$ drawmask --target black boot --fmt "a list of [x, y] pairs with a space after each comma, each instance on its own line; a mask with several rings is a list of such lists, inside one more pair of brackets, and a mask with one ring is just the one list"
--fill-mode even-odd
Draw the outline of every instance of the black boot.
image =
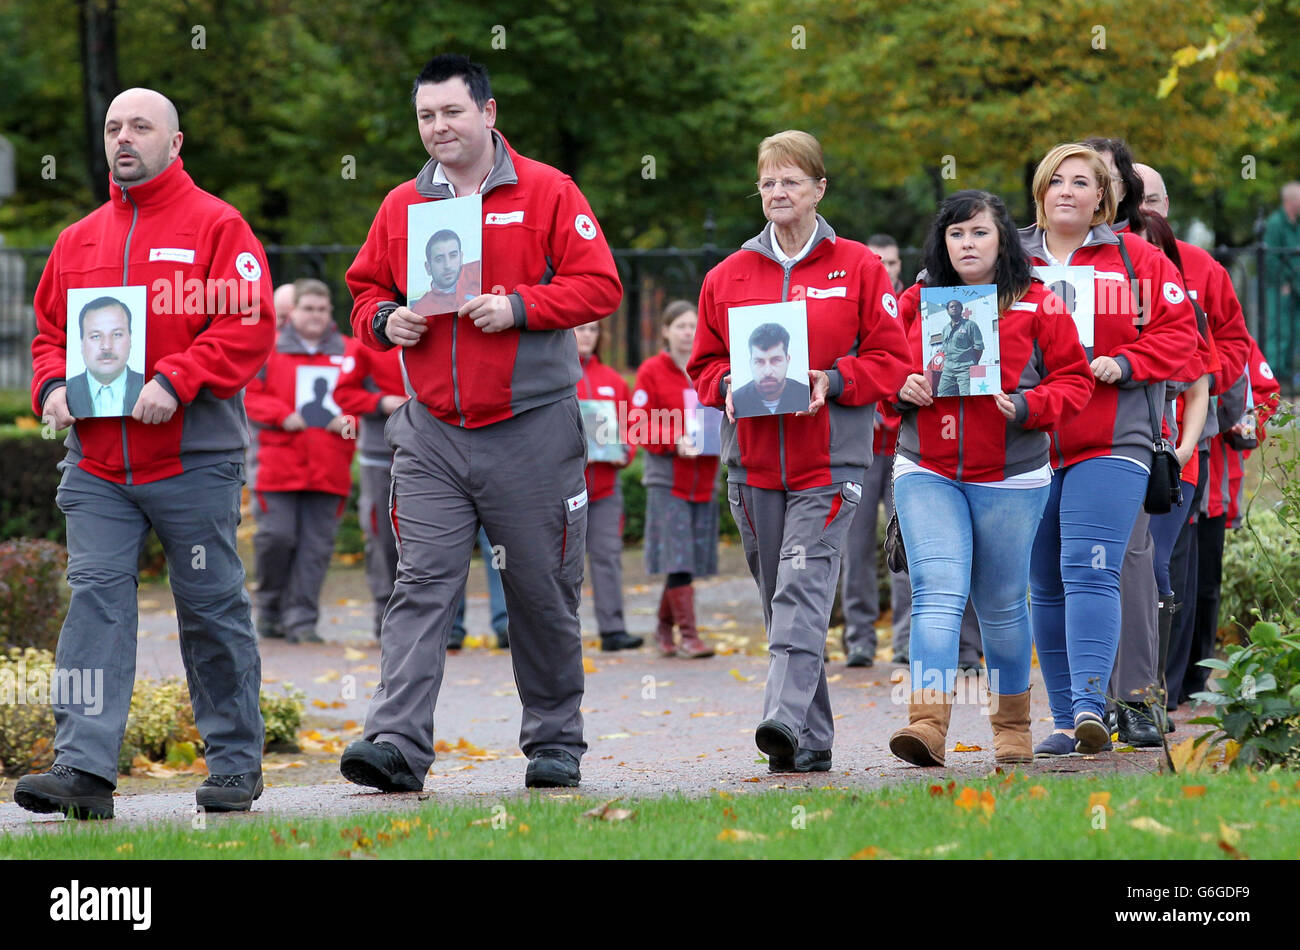
[[643, 638], [630, 635], [623, 631], [600, 633], [601, 645], [601, 651], [608, 652], [637, 648], [643, 645]]
[[1118, 737], [1120, 742], [1139, 748], [1158, 747], [1162, 745], [1161, 733], [1150, 713], [1146, 707], [1136, 707], [1125, 704], [1118, 704]]

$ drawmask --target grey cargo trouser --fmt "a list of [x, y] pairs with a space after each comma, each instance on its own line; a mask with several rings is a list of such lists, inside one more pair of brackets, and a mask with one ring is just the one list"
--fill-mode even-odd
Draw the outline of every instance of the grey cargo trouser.
[[384, 615], [381, 642], [381, 679], [369, 707], [364, 734], [367, 741], [388, 741], [400, 750], [414, 774], [423, 778], [434, 760], [434, 712], [445, 666], [447, 642], [458, 602], [465, 588], [471, 554], [480, 523], [505, 556], [501, 571], [510, 621], [511, 657], [523, 713], [519, 744], [527, 757], [547, 748], [563, 749], [580, 758], [586, 750], [580, 709], [584, 680], [578, 608], [583, 571], [587, 509], [584, 473], [587, 446], [575, 395], [474, 430], [445, 424], [413, 398], [389, 418], [385, 433], [394, 451], [392, 517], [399, 550], [396, 583]]
[[621, 555], [622, 551], [623, 496], [620, 483], [616, 481], [613, 495], [588, 504], [587, 525], [587, 548], [593, 592], [594, 609], [599, 633], [606, 634], [626, 631], [623, 608]]
[[336, 535], [346, 499], [340, 495], [311, 491], [258, 491], [255, 496], [257, 528], [253, 541], [257, 586], [254, 597], [259, 614], [259, 624], [267, 621], [280, 624], [286, 633], [315, 631], [318, 622], [320, 596], [334, 549]]
[[1139, 513], [1129, 540], [1121, 570], [1120, 583], [1121, 607], [1121, 632], [1109, 690], [1111, 696], [1120, 701], [1140, 705], [1144, 704], [1149, 689], [1159, 689], [1161, 681], [1159, 666], [1158, 619], [1159, 593], [1154, 571], [1154, 544], [1149, 533], [1150, 515], [1144, 510]]
[[65, 462], [56, 500], [66, 517], [71, 598], [56, 650], [56, 667], [61, 670], [102, 671], [103, 695], [90, 701], [54, 703], [56, 761], [116, 783], [118, 758], [134, 686], [138, 627], [137, 596], [139, 555], [151, 526], [164, 546], [177, 613], [180, 646], [196, 725], [205, 745], [206, 764], [212, 774], [245, 773], [261, 769], [264, 729], [259, 703], [261, 665], [243, 567], [235, 547], [244, 469], [241, 462], [226, 461], [141, 485], [115, 484]]
[[367, 583], [378, 610], [382, 611], [393, 591], [397, 560], [396, 544], [390, 515], [391, 459], [384, 465], [376, 465], [373, 460], [363, 456], [360, 468], [359, 518], [365, 537], [365, 559]]
[[823, 653], [839, 570], [843, 543], [862, 494], [860, 483], [843, 482], [824, 487], [790, 492], [728, 484], [728, 497], [752, 575], [758, 583], [769, 643], [769, 666], [764, 699], [763, 719], [775, 719], [793, 730], [800, 749], [822, 751], [832, 749], [834, 730]]

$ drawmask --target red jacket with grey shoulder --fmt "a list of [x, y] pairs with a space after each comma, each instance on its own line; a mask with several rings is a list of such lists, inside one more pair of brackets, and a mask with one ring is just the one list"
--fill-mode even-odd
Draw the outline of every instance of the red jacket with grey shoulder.
[[[485, 292], [509, 295], [514, 312], [515, 326], [491, 335], [453, 314], [430, 317], [428, 328], [417, 344], [402, 349], [402, 363], [416, 398], [437, 418], [452, 425], [477, 429], [572, 395], [580, 374], [573, 327], [609, 316], [620, 303], [622, 290], [612, 254], [586, 200], [572, 180], [557, 169], [520, 155], [494, 130], [495, 164], [482, 186], [483, 233], [482, 284]], [[388, 349], [373, 333], [372, 320], [383, 302], [406, 303], [407, 208], [413, 204], [453, 197], [447, 184], [433, 182], [437, 163], [430, 159], [416, 178], [392, 189], [383, 201], [364, 244], [346, 275], [355, 301], [351, 317], [355, 336], [371, 348]]]
[[306, 406], [299, 411], [298, 372], [301, 367], [320, 367], [333, 370], [335, 386], [346, 361], [345, 338], [334, 328], [322, 339], [315, 353], [310, 353], [291, 326], [286, 325], [281, 331], [276, 349], [264, 367], [250, 383], [246, 395], [249, 416], [259, 425], [257, 482], [255, 488], [259, 492], [283, 492], [306, 491], [321, 492], [348, 497], [352, 486], [351, 463], [356, 446], [356, 430], [348, 437], [311, 424], [313, 420], [307, 417], [308, 428], [296, 431], [285, 430], [282, 423], [297, 410], [307, 418]]
[[[606, 400], [615, 403], [618, 408], [617, 415], [621, 426], [628, 417], [631, 397], [627, 384], [620, 373], [603, 364], [595, 354], [581, 361], [583, 373], [577, 384], [577, 395], [580, 400]], [[586, 466], [585, 475], [590, 503], [613, 496], [620, 470], [630, 464], [636, 453], [636, 446], [628, 442], [627, 431], [620, 431], [619, 436], [628, 448], [624, 464], [618, 465], [608, 462], [591, 462]]]
[[[1088, 402], [1095, 385], [1073, 321], [1058, 298], [1035, 279], [1021, 299], [1000, 313], [998, 324], [1001, 388], [1016, 407], [1016, 416], [1009, 420], [998, 409], [993, 396], [936, 397], [931, 405], [917, 408], [905, 403], [896, 453], [945, 478], [968, 482], [998, 481], [1041, 468], [1049, 459], [1049, 431], [1070, 418]], [[900, 301], [901, 318], [908, 328], [912, 354], [912, 373], [923, 372], [922, 322], [919, 317], [921, 283], [906, 290]]]
[[400, 348], [383, 351], [371, 349], [350, 336], [347, 341], [343, 371], [336, 385], [333, 398], [342, 411], [359, 419], [360, 435], [358, 448], [365, 464], [392, 463], [392, 450], [383, 434], [388, 415], [379, 408], [383, 396], [407, 397], [400, 359]]
[[629, 411], [629, 439], [645, 449], [643, 485], [668, 487], [674, 496], [695, 503], [713, 500], [719, 456], [685, 456], [678, 454], [677, 444], [685, 433], [685, 393], [693, 384], [688, 374], [675, 363], [669, 353], [664, 351], [646, 360], [637, 371], [631, 407]]
[[1210, 391], [1212, 396], [1221, 394], [1240, 378], [1245, 369], [1251, 346], [1251, 341], [1242, 310], [1230, 277], [1222, 265], [1204, 249], [1177, 239], [1187, 292], [1205, 312], [1214, 347], [1222, 368], [1217, 371]]
[[905, 380], [910, 360], [892, 286], [880, 259], [862, 243], [838, 237], [819, 214], [812, 248], [799, 262], [780, 264], [773, 250], [770, 225], [709, 272], [701, 290], [697, 335], [688, 369], [702, 403], [723, 409], [726, 400], [723, 380], [730, 372], [729, 309], [803, 298], [807, 305], [809, 368], [827, 372], [829, 391], [824, 409], [813, 416], [775, 415], [721, 421], [722, 458], [728, 469], [728, 482], [775, 490], [801, 490], [861, 479], [872, 458], [872, 435], [876, 401], [895, 396]]
[[66, 381], [68, 290], [80, 288], [146, 287], [148, 316], [145, 322], [145, 377], [159, 382], [181, 405], [166, 423], [146, 425], [129, 417], [78, 420], [67, 437], [67, 459], [89, 473], [119, 484], [154, 482], [202, 466], [227, 461], [242, 462], [249, 439], [241, 391], [266, 360], [276, 340], [271, 281], [263, 247], [235, 208], [196, 186], [178, 158], [154, 179], [124, 188], [110, 179], [110, 200], [60, 233], [43, 271], [34, 298], [37, 334], [33, 342], [33, 407], [39, 415], [48, 395]]
[[[1148, 400], [1148, 385], [1180, 378], [1198, 344], [1196, 319], [1177, 268], [1163, 253], [1132, 233], [1117, 234], [1104, 224], [1092, 228], [1087, 239], [1063, 264], [1094, 267], [1095, 306], [1094, 345], [1086, 355], [1090, 362], [1101, 355], [1113, 358], [1121, 369], [1120, 379], [1114, 383], [1096, 382], [1089, 402], [1078, 412], [1062, 422], [1051, 435], [1051, 462], [1056, 469], [1092, 458], [1115, 456], [1130, 458], [1150, 467], [1153, 437]], [[1047, 264], [1043, 232], [1033, 225], [1020, 232], [1023, 245], [1033, 264]], [[1119, 245], [1123, 240], [1137, 279], [1145, 292], [1145, 321], [1138, 332], [1139, 312]], [[1155, 406], [1159, 417], [1164, 386], [1159, 385]]]

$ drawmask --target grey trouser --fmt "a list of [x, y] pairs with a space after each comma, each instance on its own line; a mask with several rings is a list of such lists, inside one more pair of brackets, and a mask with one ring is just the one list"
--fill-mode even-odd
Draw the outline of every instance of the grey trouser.
[[1148, 529], [1151, 516], [1143, 509], [1138, 516], [1126, 550], [1120, 577], [1121, 617], [1121, 633], [1110, 685], [1110, 695], [1118, 700], [1139, 705], [1145, 700], [1148, 689], [1159, 689], [1160, 683], [1158, 637], [1158, 613], [1159, 593], [1154, 571], [1154, 545]]
[[143, 485], [117, 485], [66, 463], [55, 499], [66, 517], [70, 601], [55, 655], [59, 670], [88, 670], [102, 678], [102, 695], [89, 702], [54, 704], [56, 761], [116, 783], [118, 759], [134, 684], [137, 649], [137, 560], [151, 526], [164, 547], [177, 614], [180, 644], [196, 725], [206, 747], [205, 756], [211, 774], [234, 774], [260, 770], [264, 735], [259, 703], [261, 664], [251, 620], [244, 570], [235, 547], [244, 469], [241, 462], [223, 462]]
[[257, 529], [253, 540], [256, 580], [255, 601], [260, 616], [280, 623], [286, 633], [299, 630], [315, 630], [319, 613], [319, 598], [332, 555], [336, 533], [346, 499], [336, 494], [303, 491], [299, 492], [257, 492], [255, 498]]
[[621, 486], [616, 480], [613, 495], [588, 504], [586, 538], [593, 593], [593, 599], [598, 631], [602, 634], [626, 632], [623, 610], [621, 557], [622, 553], [623, 501]]
[[789, 492], [728, 484], [728, 499], [741, 536], [747, 562], [760, 590], [769, 643], [769, 666], [765, 692], [763, 719], [775, 719], [793, 730], [800, 749], [829, 750], [833, 744], [834, 730], [823, 653], [844, 541], [861, 496], [860, 485], [844, 482], [825, 487]]
[[[893, 455], [876, 456], [864, 477], [862, 498], [846, 538], [841, 574], [842, 606], [845, 621], [844, 644], [846, 652], [861, 652], [874, 657], [877, 646], [875, 624], [880, 615], [877, 570], [878, 544], [877, 533], [879, 506], [883, 500], [886, 520], [893, 515], [892, 471]], [[890, 580], [895, 652], [900, 649], [900, 626], [902, 631], [901, 649], [906, 650], [910, 620], [910, 585], [906, 573], [891, 573]]]
[[585, 548], [586, 498], [584, 475], [587, 448], [575, 394], [492, 425], [471, 429], [444, 424], [413, 398], [389, 418], [385, 434], [394, 450], [393, 491], [398, 557], [396, 584], [384, 615], [381, 642], [381, 679], [368, 710], [364, 736], [370, 741], [389, 741], [401, 751], [414, 774], [424, 776], [434, 760], [434, 712], [444, 670], [448, 639], [458, 601], [465, 588], [472, 549], [481, 523], [494, 543], [505, 551], [501, 573], [510, 620], [511, 658], [523, 711], [519, 745], [528, 758], [543, 748], [563, 749], [580, 758], [586, 750], [580, 706], [585, 687], [578, 611]]
[[359, 519], [366, 539], [365, 558], [367, 583], [378, 610], [382, 611], [393, 591], [397, 560], [396, 540], [393, 534], [390, 512], [391, 460], [384, 466], [372, 464], [370, 459], [363, 457], [360, 468]]

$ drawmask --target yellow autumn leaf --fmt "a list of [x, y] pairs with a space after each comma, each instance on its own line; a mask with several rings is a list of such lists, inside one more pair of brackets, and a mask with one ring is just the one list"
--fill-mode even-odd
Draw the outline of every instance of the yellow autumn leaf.
[[1113, 814], [1113, 810], [1109, 805], [1111, 794], [1109, 791], [1090, 793], [1086, 813], [1090, 818], [1096, 807], [1100, 806], [1104, 808], [1107, 814]]
[[734, 668], [729, 671], [730, 675], [735, 679], [741, 682], [751, 682], [755, 677], [743, 675], [738, 669]]
[[1196, 785], [1194, 786], [1182, 786], [1183, 797], [1188, 798], [1202, 797], [1206, 792], [1206, 785]]
[[978, 806], [980, 801], [980, 795], [972, 788], [968, 786], [963, 788], [960, 794], [954, 798], [954, 804], [959, 807], [969, 811]]
[[345, 660], [352, 662], [362, 660], [367, 658], [367, 654], [360, 650], [350, 647], [346, 647], [344, 653]]
[[966, 745], [961, 742], [957, 742], [951, 751], [956, 752], [961, 752], [982, 751], [982, 747], [975, 745]]
[[717, 841], [745, 842], [768, 839], [766, 835], [741, 829], [728, 828], [720, 831], [716, 837]]
[[1143, 816], [1128, 821], [1127, 824], [1131, 827], [1137, 830], [1153, 833], [1165, 836], [1173, 833], [1174, 830], [1152, 818]]
[[1045, 787], [1041, 785], [1034, 785], [1029, 790], [1028, 794], [1031, 799], [1040, 799], [1048, 797], [1049, 793]]
[[320, 676], [316, 677], [313, 681], [317, 683], [327, 683], [336, 681], [340, 679], [341, 675], [339, 671], [331, 669], [326, 671]]
[[1178, 67], [1186, 67], [1196, 63], [1200, 50], [1197, 46], [1189, 45], [1181, 48], [1172, 54], [1172, 60]]
[[1220, 840], [1229, 846], [1235, 848], [1240, 842], [1241, 836], [1240, 832], [1226, 824], [1220, 818], [1219, 823], [1219, 832]]
[[1160, 80], [1156, 94], [1156, 99], [1161, 100], [1167, 98], [1178, 84], [1178, 66], [1173, 66], [1167, 75]]
[[851, 860], [864, 860], [875, 859], [883, 854], [882, 850], [874, 846], [868, 846], [858, 851], [851, 855]]
[[994, 813], [996, 805], [995, 797], [991, 790], [985, 789], [980, 793], [980, 806], [986, 816], [990, 816]]
[[1239, 80], [1236, 72], [1229, 70], [1219, 70], [1214, 75], [1214, 82], [1217, 88], [1229, 94], [1236, 94], [1239, 87]]
[[583, 665], [584, 673], [591, 674], [598, 672], [598, 668], [589, 657], [583, 656]]

